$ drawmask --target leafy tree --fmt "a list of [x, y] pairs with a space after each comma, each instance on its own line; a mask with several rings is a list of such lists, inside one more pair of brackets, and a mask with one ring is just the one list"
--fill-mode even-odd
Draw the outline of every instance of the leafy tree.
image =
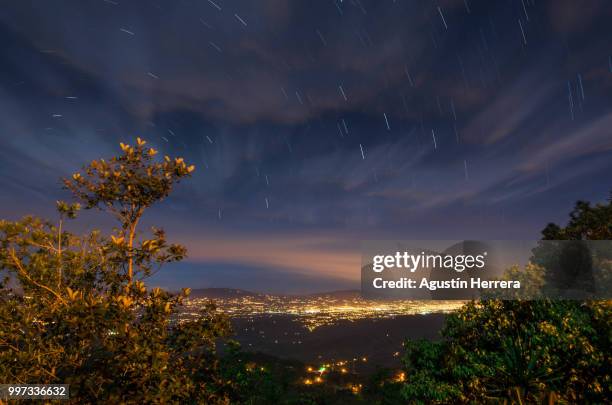
[[449, 316], [442, 333], [444, 340], [440, 342], [406, 341], [406, 352], [403, 360], [407, 375], [407, 382], [403, 390], [404, 398], [425, 403], [461, 403], [509, 399], [540, 403], [546, 399], [556, 398], [574, 403], [603, 403], [610, 393], [609, 356], [611, 313], [609, 303], [592, 301], [581, 306], [569, 301], [522, 301], [484, 300], [469, 303], [455, 314]]
[[532, 261], [546, 269], [544, 290], [549, 295], [557, 294], [569, 289], [582, 290], [587, 293], [598, 292], [594, 296], [601, 296], [601, 292], [606, 293], [612, 285], [610, 274], [612, 270], [612, 250], [609, 243], [598, 243], [592, 241], [607, 240], [612, 240], [612, 193], [609, 202], [592, 205], [588, 202], [578, 201], [570, 214], [570, 219], [565, 227], [551, 223], [546, 226], [542, 232], [542, 241], [533, 253]]
[[[109, 160], [93, 161], [81, 171], [64, 180], [65, 185], [76, 196], [77, 203], [58, 202], [59, 222], [55, 224], [35, 217], [28, 217], [16, 222], [0, 220], [0, 272], [6, 275], [0, 286], [0, 383], [70, 383], [71, 401], [75, 403], [162, 403], [173, 402], [228, 403], [231, 384], [219, 375], [215, 345], [216, 339], [228, 336], [230, 329], [228, 319], [217, 312], [212, 304], [205, 308], [198, 321], [177, 323], [173, 317], [190, 290], [174, 295], [158, 288], [151, 289], [146, 286], [145, 279], [163, 264], [180, 260], [187, 254], [183, 246], [168, 243], [163, 230], [154, 228], [147, 237], [138, 233], [138, 224], [146, 209], [167, 197], [179, 181], [190, 176], [195, 169], [180, 158], [157, 160], [155, 149], [145, 147], [146, 141], [138, 139], [135, 146], [121, 144], [122, 154]], [[118, 226], [109, 237], [95, 231], [79, 236], [65, 230], [65, 221], [76, 217], [82, 203], [87, 208], [98, 208], [113, 215], [118, 221]]]
[[406, 350], [403, 360], [407, 377], [407, 382], [402, 389], [402, 393], [405, 398], [412, 401], [422, 403], [450, 403], [462, 398], [461, 386], [452, 381], [452, 377], [448, 368], [443, 365], [445, 345], [440, 342], [433, 342], [426, 340], [422, 340], [412, 341], [408, 340], [405, 344]]
[[549, 223], [542, 231], [542, 240], [612, 240], [612, 191], [607, 203], [592, 204], [584, 201], [578, 201], [569, 215], [570, 219], [567, 225], [563, 227], [553, 223]]
[[[610, 301], [552, 301], [544, 299], [535, 301], [490, 299], [470, 302], [456, 313], [448, 316], [442, 334], [443, 340], [439, 342], [407, 341], [403, 360], [408, 380], [403, 388], [404, 398], [409, 401], [426, 403], [511, 402], [519, 403], [536, 402], [604, 403], [609, 400], [612, 388], [609, 366], [611, 362], [609, 349], [612, 345], [612, 306]], [[544, 239], [551, 240], [599, 238], [611, 239], [612, 212], [609, 204], [592, 206], [579, 201], [566, 227], [550, 224], [543, 231]], [[561, 252], [542, 249], [551, 244], [544, 244], [534, 251], [534, 264], [529, 264], [523, 273], [517, 268], [508, 269], [506, 276], [528, 282], [531, 288], [545, 287], [552, 277], [546, 274], [551, 267], [551, 257]], [[567, 251], [560, 253], [570, 255], [567, 261], [575, 268], [563, 269], [573, 271], [585, 263], [582, 249], [571, 244]], [[599, 268], [609, 258], [607, 250], [595, 252]], [[535, 296], [537, 291], [529, 291], [528, 296]]]
[[158, 152], [154, 148], [145, 149], [146, 142], [138, 138], [136, 147], [120, 143], [123, 155], [108, 160], [95, 160], [85, 167], [82, 174], [77, 172], [69, 179], [64, 179], [64, 186], [72, 191], [75, 197], [86, 204], [86, 208], [98, 208], [113, 214], [119, 222], [120, 228], [113, 241], [117, 247], [119, 263], [127, 263], [127, 282], [132, 283], [134, 276], [134, 263], [145, 275], [149, 275], [152, 262], [163, 263], [181, 259], [185, 252], [181, 246], [173, 245], [164, 250], [156, 244], [164, 240], [162, 232], [153, 230], [156, 239], [144, 241], [140, 249], [134, 247], [134, 241], [138, 224], [145, 210], [155, 203], [162, 200], [170, 194], [173, 186], [183, 178], [190, 175], [196, 168], [192, 165], [188, 166], [182, 158], [171, 159], [166, 155], [161, 163], [153, 159]]

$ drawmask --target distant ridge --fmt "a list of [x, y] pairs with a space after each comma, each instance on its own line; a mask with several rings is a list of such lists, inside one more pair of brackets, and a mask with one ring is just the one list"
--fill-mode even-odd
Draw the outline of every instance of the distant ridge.
[[214, 299], [231, 298], [268, 295], [281, 296], [292, 296], [315, 297], [331, 297], [341, 299], [349, 299], [359, 297], [361, 293], [359, 290], [339, 290], [326, 292], [306, 294], [268, 294], [233, 288], [201, 288], [197, 289], [192, 289], [190, 296], [192, 298], [210, 298]]
[[201, 289], [192, 289], [190, 296], [192, 298], [200, 298], [204, 297], [211, 298], [233, 298], [247, 296], [256, 296], [263, 295], [258, 293], [240, 289], [224, 288], [205, 288]]

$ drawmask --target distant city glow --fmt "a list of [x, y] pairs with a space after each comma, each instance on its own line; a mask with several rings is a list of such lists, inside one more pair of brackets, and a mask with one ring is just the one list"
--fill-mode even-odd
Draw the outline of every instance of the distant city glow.
[[[391, 318], [407, 315], [424, 315], [434, 313], [449, 313], [455, 311], [463, 305], [465, 301], [427, 301], [405, 300], [384, 301], [378, 300], [367, 300], [358, 296], [346, 298], [339, 298], [325, 295], [305, 296], [287, 296], [263, 295], [241, 296], [215, 299], [217, 308], [231, 317], [248, 317], [268, 315], [293, 315], [297, 322], [301, 322], [308, 330], [312, 331], [322, 326], [333, 325], [340, 321], [353, 321], [369, 318]], [[209, 302], [209, 298], [195, 298], [186, 300], [184, 309], [180, 316], [180, 320], [193, 319], [199, 317], [199, 309], [203, 307]]]

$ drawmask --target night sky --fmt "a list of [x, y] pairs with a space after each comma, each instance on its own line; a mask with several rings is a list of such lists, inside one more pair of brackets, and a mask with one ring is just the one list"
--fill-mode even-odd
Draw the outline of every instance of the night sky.
[[[55, 200], [69, 198], [58, 181], [92, 159], [118, 154], [118, 143], [142, 137], [164, 154], [181, 156], [198, 167], [193, 178], [179, 186], [174, 195], [146, 214], [145, 225], [163, 225], [171, 239], [188, 245], [189, 260], [163, 269], [152, 282], [167, 287], [231, 287], [274, 292], [309, 292], [358, 287], [361, 239], [537, 239], [545, 223], [564, 221], [575, 200], [603, 201], [612, 187], [612, 8], [609, 1], [533, 0], [476, 1], [472, 0], [298, 0], [294, 1], [146, 0], [5, 0], [0, 11], [0, 217], [14, 219], [30, 213], [52, 217]], [[72, 228], [78, 230], [108, 226], [101, 215], [87, 212]]]

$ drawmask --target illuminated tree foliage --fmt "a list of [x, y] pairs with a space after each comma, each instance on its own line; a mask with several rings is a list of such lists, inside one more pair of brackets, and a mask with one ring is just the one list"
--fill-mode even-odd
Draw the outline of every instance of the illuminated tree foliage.
[[[439, 342], [407, 341], [403, 360], [407, 377], [402, 393], [406, 400], [419, 403], [479, 403], [483, 402], [540, 403], [607, 403], [611, 395], [612, 385], [610, 373], [612, 338], [610, 332], [612, 325], [612, 303], [608, 301], [552, 301], [543, 299], [535, 301], [490, 299], [469, 303], [456, 313], [449, 316], [442, 332], [443, 340]], [[592, 206], [580, 201], [570, 215], [570, 221], [566, 227], [550, 224], [543, 231], [544, 240], [612, 239], [612, 204]], [[544, 288], [560, 275], [545, 274], [551, 266], [548, 253], [540, 248], [533, 251], [536, 264], [528, 265], [523, 273], [517, 268], [508, 269], [506, 276], [527, 281], [532, 288]], [[599, 266], [608, 258], [598, 254]], [[576, 251], [571, 244], [570, 252]], [[531, 290], [529, 296], [536, 295]]]
[[[187, 254], [184, 247], [168, 243], [163, 230], [154, 228], [149, 235], [138, 234], [138, 224], [146, 209], [169, 195], [174, 185], [191, 174], [195, 169], [179, 158], [156, 159], [157, 150], [145, 147], [146, 142], [138, 138], [135, 146], [121, 144], [122, 154], [109, 160], [94, 161], [63, 183], [77, 198], [77, 203], [58, 202], [59, 222], [55, 224], [38, 218], [28, 217], [16, 222], [0, 220], [0, 272], [4, 278], [0, 284], [0, 383], [54, 383], [70, 384], [71, 401], [75, 403], [166, 403], [171, 402], [228, 403], [230, 383], [219, 375], [215, 341], [230, 334], [229, 321], [211, 305], [204, 309], [199, 320], [180, 324], [174, 322], [172, 316], [189, 293], [187, 288], [176, 296], [158, 288], [150, 289], [144, 284], [147, 277], [165, 263], [181, 260]], [[87, 208], [98, 208], [113, 215], [118, 221], [118, 226], [108, 237], [96, 231], [81, 236], [65, 230], [65, 222], [76, 217], [81, 205]]]
[[471, 303], [449, 317], [442, 333], [444, 340], [440, 342], [408, 341], [404, 361], [408, 381], [403, 390], [405, 398], [430, 403], [461, 403], [511, 400], [517, 402], [543, 402], [561, 400], [573, 403], [602, 403], [610, 394], [609, 356], [611, 311], [609, 303], [603, 302], [576, 303], [567, 301], [521, 301], [485, 300]]
[[127, 263], [127, 276], [129, 284], [133, 281], [135, 264], [145, 275], [149, 275], [151, 268], [150, 264], [154, 262], [162, 263], [181, 259], [184, 254], [184, 249], [176, 244], [163, 249], [157, 244], [164, 241], [163, 231], [153, 230], [156, 238], [144, 241], [139, 249], [134, 246], [137, 226], [145, 210], [155, 203], [162, 200], [169, 195], [175, 183], [194, 172], [195, 166], [186, 164], [182, 158], [171, 159], [166, 155], [161, 163], [154, 160], [158, 152], [152, 148], [145, 148], [146, 142], [137, 137], [137, 143], [135, 147], [121, 143], [122, 155], [108, 160], [95, 160], [85, 167], [82, 173], [74, 173], [71, 179], [64, 179], [64, 186], [72, 191], [75, 197], [85, 204], [86, 208], [98, 208], [113, 214], [121, 224], [117, 234], [111, 237], [117, 248], [117, 253], [123, 253], [116, 258], [121, 263]]

